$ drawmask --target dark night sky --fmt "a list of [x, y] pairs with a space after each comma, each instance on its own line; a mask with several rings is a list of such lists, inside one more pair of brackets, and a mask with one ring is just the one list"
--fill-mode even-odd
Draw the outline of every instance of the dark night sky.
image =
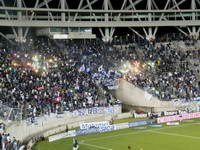
[[[77, 8], [80, 1], [81, 0], [66, 0], [68, 4], [71, 9], [75, 9]], [[115, 10], [116, 9], [120, 9], [122, 4], [124, 0], [110, 0]], [[182, 4], [180, 5], [182, 9], [189, 9], [191, 4], [191, 0], [187, 0]], [[167, 0], [154, 0], [159, 7], [159, 8], [163, 9]], [[36, 0], [24, 0], [25, 3], [27, 7], [34, 7]], [[143, 0], [143, 1], [139, 3], [136, 7], [138, 8], [136, 9], [145, 9], [146, 7], [147, 0]], [[103, 0], [97, 0], [99, 1], [94, 4], [93, 3], [93, 8], [100, 9], [101, 9], [103, 4]], [[57, 8], [59, 1], [60, 0], [53, 0], [53, 1], [49, 3], [50, 7], [55, 8]], [[5, 3], [10, 6], [14, 4], [14, 1], [16, 5], [16, 1], [18, 0], [4, 0]], [[83, 4], [87, 5], [86, 0], [85, 0]], [[177, 2], [177, 3], [181, 1], [182, 0], [176, 0]], [[43, 0], [40, 0], [40, 2], [43, 2]], [[133, 2], [137, 0], [132, 0]], [[91, 1], [93, 0], [89, 0]], [[170, 0], [172, 1], [174, 0]]]
[[[68, 5], [69, 3], [70, 8], [74, 9], [77, 8], [80, 1], [81, 0], [67, 0]], [[111, 2], [114, 8], [116, 9], [120, 9], [121, 6], [123, 2], [123, 0], [111, 0]], [[165, 4], [168, 1], [166, 0], [154, 0], [156, 3], [160, 8], [164, 8]], [[146, 8], [146, 4], [147, 0], [144, 0], [138, 4], [137, 7], [139, 9], [144, 9]], [[27, 6], [29, 7], [33, 7], [35, 3], [36, 0], [24, 0]], [[96, 8], [101, 9], [103, 4], [103, 0], [100, 0], [93, 5], [95, 9]], [[190, 6], [191, 0], [186, 0], [181, 6], [183, 9], [191, 7]], [[56, 8], [58, 6], [59, 0], [53, 0], [53, 1], [49, 3], [51, 7], [55, 7]], [[8, 2], [9, 1], [15, 1], [13, 0], [4, 0]], [[176, 0], [177, 2], [177, 3], [181, 1], [182, 0]], [[84, 4], [86, 4], [86, 0], [85, 0]], [[132, 0], [133, 2], [136, 0]], [[42, 2], [42, 0], [39, 1]], [[91, 1], [93, 0], [89, 0]]]
[[[131, 32], [130, 29], [126, 28], [117, 28], [115, 34], [121, 35], [132, 34], [132, 30]], [[159, 28], [158, 33], [158, 35], [162, 35], [167, 32], [169, 31], [173, 32], [177, 32], [178, 31], [174, 28], [164, 27], [163, 28]], [[71, 9], [75, 9], [77, 8], [80, 1], [81, 0], [67, 0], [67, 2], [69, 6]], [[112, 6], [113, 4], [114, 9], [120, 9], [123, 2], [123, 0], [111, 0]], [[100, 0], [94, 4], [93, 5], [93, 9], [101, 9], [103, 5], [103, 0]], [[167, 0], [154, 0], [159, 7], [159, 8], [163, 9]], [[191, 0], [186, 0], [181, 6], [182, 9], [189, 9], [191, 4]], [[34, 7], [36, 0], [24, 0], [25, 3], [27, 7]], [[137, 5], [137, 9], [146, 9], [146, 6], [147, 0], [144, 0]], [[59, 0], [53, 0], [53, 1], [49, 3], [49, 6], [53, 8], [57, 8], [58, 6]], [[6, 4], [12, 6], [16, 0], [4, 0]], [[86, 0], [85, 1], [83, 4], [83, 5], [87, 5]], [[95, 29], [94, 31], [98, 33], [98, 30]], [[43, 2], [43, 0], [40, 0], [40, 2]], [[176, 0], [178, 2], [182, 0]], [[136, 0], [132, 0], [133, 2]], [[141, 31], [141, 29], [138, 30]], [[139, 32], [142, 33], [144, 32]], [[93, 0], [89, 0], [91, 1]]]

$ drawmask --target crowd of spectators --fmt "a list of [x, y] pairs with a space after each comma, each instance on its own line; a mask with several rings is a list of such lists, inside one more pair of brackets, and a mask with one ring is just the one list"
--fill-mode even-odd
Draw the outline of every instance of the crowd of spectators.
[[[88, 43], [78, 43], [70, 42], [66, 43], [62, 41], [56, 42], [46, 38], [41, 38], [34, 41], [30, 41], [23, 45], [12, 47], [8, 44], [0, 49], [0, 59], [2, 60], [0, 64], [0, 96], [3, 104], [13, 108], [18, 108], [22, 109], [24, 117], [34, 117], [42, 114], [59, 113], [66, 111], [72, 111], [76, 109], [94, 107], [113, 105], [119, 103], [106, 89], [112, 81], [113, 85], [115, 81], [120, 74], [116, 71], [106, 69], [110, 62], [103, 57], [107, 55], [101, 55], [109, 49], [113, 47], [94, 41], [88, 41]], [[62, 44], [66, 44], [63, 49]]]
[[21, 141], [18, 141], [15, 137], [11, 137], [10, 134], [6, 133], [5, 130], [5, 126], [2, 122], [0, 125], [0, 139], [1, 143], [0, 146], [1, 150], [21, 150], [25, 147], [19, 142]]
[[[154, 45], [152, 44], [148, 46], [145, 46], [139, 50], [141, 50], [141, 55], [138, 60], [142, 64], [144, 64], [148, 66], [146, 70], [139, 73], [135, 75], [135, 74], [130, 73], [125, 76], [126, 79], [131, 82], [135, 85], [139, 87], [144, 89], [155, 96], [156, 96], [163, 100], [181, 99], [189, 101], [196, 97], [200, 96], [199, 68], [194, 68], [194, 65], [198, 67], [200, 63], [199, 59], [200, 55], [200, 50], [190, 51], [192, 52], [186, 51], [186, 52], [179, 50], [175, 48], [169, 43], [165, 45], [159, 44], [161, 45]], [[191, 55], [195, 55], [196, 59], [195, 63], [189, 63], [192, 58]]]

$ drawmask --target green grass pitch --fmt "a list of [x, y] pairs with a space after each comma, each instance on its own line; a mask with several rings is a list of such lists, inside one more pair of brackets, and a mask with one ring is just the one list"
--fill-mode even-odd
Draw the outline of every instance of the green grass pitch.
[[[165, 126], [161, 128], [150, 128], [143, 130], [136, 130], [133, 128], [103, 133], [93, 134], [81, 136], [76, 137], [80, 145], [79, 150], [126, 150], [129, 145], [135, 150], [140, 150], [141, 148], [144, 150], [200, 150], [200, 120], [197, 119], [193, 122], [183, 122], [178, 126]], [[44, 141], [36, 144], [32, 149], [38, 148], [41, 150], [72, 150], [72, 138], [68, 138], [52, 142]]]

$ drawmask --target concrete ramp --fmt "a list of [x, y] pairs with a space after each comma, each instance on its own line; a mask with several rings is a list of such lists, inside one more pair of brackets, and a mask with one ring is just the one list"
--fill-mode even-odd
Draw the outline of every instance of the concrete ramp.
[[153, 96], [145, 91], [141, 89], [136, 87], [130, 83], [124, 80], [120, 80], [119, 83], [119, 87], [116, 93], [117, 98], [121, 100], [123, 103], [124, 104], [134, 107], [144, 109], [147, 111], [155, 111], [153, 112], [162, 111], [171, 111], [175, 110], [180, 109], [177, 105], [175, 106], [172, 102], [164, 101], [159, 100], [158, 98]]

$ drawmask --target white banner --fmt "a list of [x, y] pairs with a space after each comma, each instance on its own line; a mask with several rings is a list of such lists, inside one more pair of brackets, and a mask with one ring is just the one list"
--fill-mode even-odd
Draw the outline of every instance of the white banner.
[[155, 112], [151, 114], [156, 115], [159, 117], [161, 117], [161, 113], [163, 112]]
[[168, 122], [167, 125], [169, 125], [170, 127], [170, 125], [174, 126], [175, 125], [179, 125], [179, 122]]
[[127, 123], [122, 123], [118, 124], [115, 124], [114, 126], [114, 130], [119, 130], [129, 128], [129, 124]]
[[190, 119], [196, 118], [200, 118], [200, 112], [196, 113], [194, 113], [184, 114], [171, 116], [167, 116], [159, 118], [157, 118], [157, 123], [162, 123], [176, 121]]
[[115, 105], [111, 107], [96, 107], [85, 109], [81, 109], [73, 111], [73, 115], [74, 117], [79, 116], [95, 115], [98, 114], [112, 114], [114, 115], [121, 114], [121, 105]]
[[68, 39], [68, 34], [54, 34], [53, 37], [53, 39]]
[[97, 122], [85, 123], [81, 123], [80, 125], [80, 129], [85, 129], [98, 128], [104, 128], [108, 126], [109, 126], [109, 122], [108, 121], [104, 121], [102, 122]]
[[140, 114], [134, 113], [134, 118], [144, 118], [148, 116], [147, 114]]
[[55, 141], [58, 140], [65, 138], [72, 137], [76, 136], [76, 131], [74, 130], [70, 130], [72, 131], [68, 131], [67, 133], [64, 133], [52, 136], [49, 137], [49, 142]]
[[178, 114], [178, 111], [165, 111], [164, 114], [165, 116], [176, 115]]

